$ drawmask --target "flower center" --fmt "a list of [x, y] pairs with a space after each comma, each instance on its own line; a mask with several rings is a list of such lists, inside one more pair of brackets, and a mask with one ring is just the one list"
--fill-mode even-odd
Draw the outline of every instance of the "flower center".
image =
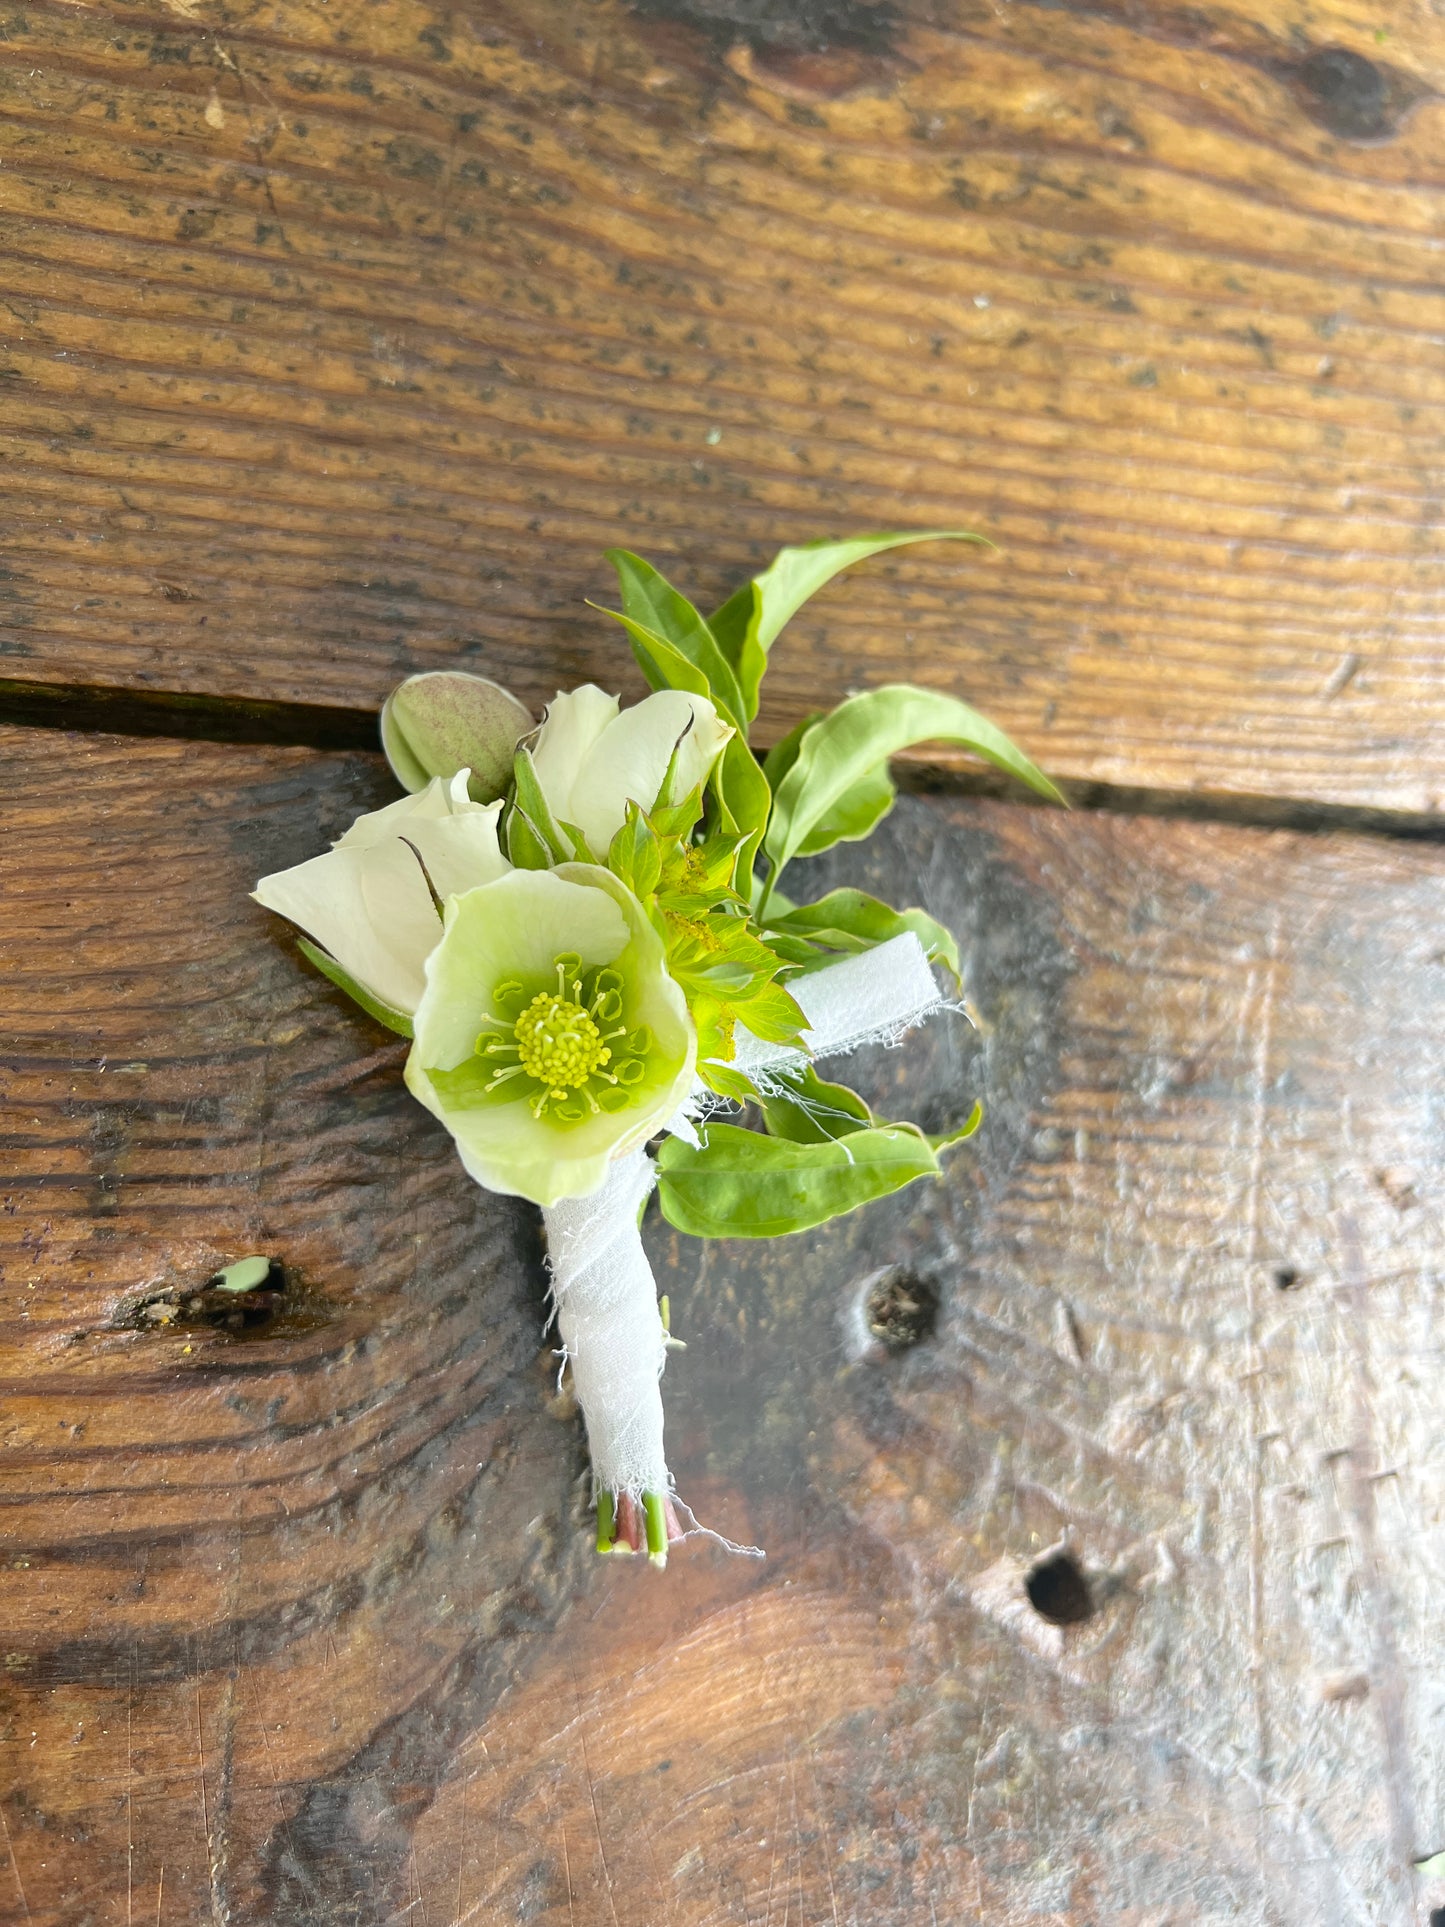
[[585, 968], [575, 953], [562, 953], [555, 957], [556, 990], [538, 990], [520, 1010], [527, 993], [521, 981], [511, 980], [494, 987], [491, 1001], [502, 1017], [487, 1016], [475, 1052], [495, 1068], [483, 1087], [487, 1093], [505, 1090], [507, 1098], [525, 1096], [533, 1115], [567, 1127], [603, 1112], [616, 1112], [630, 1106], [629, 1090], [643, 1081], [654, 1038], [646, 1024], [629, 1030], [623, 1018], [623, 977], [612, 967]]
[[610, 1063], [611, 1054], [593, 1017], [577, 1001], [547, 992], [539, 992], [515, 1022], [514, 1033], [520, 1065], [528, 1075], [547, 1085], [558, 1100], [587, 1083], [594, 1073]]

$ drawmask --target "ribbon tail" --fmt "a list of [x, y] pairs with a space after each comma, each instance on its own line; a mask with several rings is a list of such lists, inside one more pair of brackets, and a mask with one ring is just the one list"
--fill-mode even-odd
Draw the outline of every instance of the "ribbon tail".
[[[950, 1000], [940, 991], [923, 945], [910, 931], [868, 951], [844, 958], [789, 982], [788, 988], [809, 1021], [805, 1036], [812, 1057], [822, 1058], [848, 1053], [870, 1042], [895, 1042], [904, 1033], [948, 1005]], [[787, 1046], [764, 1042], [739, 1026], [734, 1066], [757, 1081], [769, 1072], [786, 1072], [808, 1061], [807, 1055]]]

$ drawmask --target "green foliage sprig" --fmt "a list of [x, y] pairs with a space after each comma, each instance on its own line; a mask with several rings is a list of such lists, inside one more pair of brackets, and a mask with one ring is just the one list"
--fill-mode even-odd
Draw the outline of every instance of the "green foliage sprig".
[[[801, 722], [760, 763], [749, 742], [771, 650], [786, 623], [809, 598], [849, 565], [889, 549], [929, 540], [980, 540], [962, 531], [920, 531], [872, 535], [787, 548], [708, 619], [652, 565], [624, 549], [607, 552], [621, 589], [622, 611], [606, 611], [622, 624], [648, 685], [707, 697], [734, 732], [703, 788], [648, 812], [633, 804], [607, 855], [608, 866], [643, 902], [664, 940], [671, 972], [684, 989], [699, 1035], [699, 1075], [714, 1093], [760, 1106], [763, 1132], [711, 1122], [697, 1147], [671, 1137], [658, 1154], [660, 1203], [670, 1223], [697, 1236], [765, 1236], [806, 1229], [939, 1170], [938, 1154], [978, 1128], [978, 1108], [957, 1131], [932, 1139], [914, 1125], [875, 1118], [860, 1095], [802, 1068], [762, 1090], [733, 1063], [737, 1025], [778, 1044], [800, 1044], [804, 1018], [787, 985], [803, 974], [911, 931], [932, 959], [958, 977], [959, 953], [953, 935], [920, 909], [895, 910], [858, 890], [837, 889], [811, 905], [790, 903], [777, 886], [790, 862], [869, 835], [895, 803], [889, 758], [922, 742], [965, 748], [1057, 803], [1064, 800], [1043, 772], [986, 717], [949, 694], [903, 684], [858, 694]], [[513, 813], [534, 822], [522, 750]], [[562, 853], [568, 828], [554, 825], [539, 836]]]

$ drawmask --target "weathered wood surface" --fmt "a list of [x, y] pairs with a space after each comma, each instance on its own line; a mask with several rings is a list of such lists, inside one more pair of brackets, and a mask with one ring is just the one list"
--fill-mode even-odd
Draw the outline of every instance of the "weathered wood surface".
[[[553, 1403], [533, 1214], [473, 1189], [398, 1077], [402, 1049], [323, 984], [244, 891], [258, 871], [301, 858], [389, 789], [376, 758], [11, 731], [3, 738], [0, 963], [1, 1532], [0, 1918], [35, 1923], [556, 1923], [556, 1927], [1026, 1921], [1392, 1927], [1445, 1898], [1410, 1873], [1441, 1835], [1440, 1113], [1445, 852], [1430, 847], [908, 797], [874, 846], [831, 867], [919, 899], [964, 937], [981, 1034], [949, 1021], [859, 1069], [940, 1123], [981, 1094], [989, 1122], [948, 1178], [807, 1238], [754, 1248], [648, 1236], [687, 1349], [668, 1369], [670, 1441], [681, 1488], [709, 1523], [769, 1550], [762, 1564], [688, 1546], [662, 1576], [587, 1552], [578, 1424]], [[258, 1249], [290, 1268], [289, 1308], [250, 1332], [154, 1321], [139, 1309]], [[859, 1308], [887, 1262], [939, 1305], [935, 1329], [896, 1353], [871, 1340]], [[1061, 1545], [1088, 1581], [1090, 1617], [1056, 1626], [1028, 1601], [1027, 1574]]]
[[720, 595], [783, 540], [881, 525], [967, 525], [993, 535], [999, 554], [932, 551], [835, 590], [778, 663], [765, 722], [772, 733], [817, 699], [904, 673], [970, 694], [1062, 776], [1434, 811], [1445, 783], [1445, 677], [1430, 639], [1441, 617], [1441, 229], [1445, 20], [1423, 0], [1258, 0], [1258, 5], [961, 0], [526, 0], [458, 8], [401, 0], [169, 0], [155, 7], [34, 2], [6, 11], [0, 41], [0, 378], [0, 645], [12, 678], [373, 706], [402, 671], [465, 653], [537, 701], [584, 674], [616, 681], [616, 636], [582, 601], [608, 591], [599, 550], [619, 540], [651, 552], [701, 595]]

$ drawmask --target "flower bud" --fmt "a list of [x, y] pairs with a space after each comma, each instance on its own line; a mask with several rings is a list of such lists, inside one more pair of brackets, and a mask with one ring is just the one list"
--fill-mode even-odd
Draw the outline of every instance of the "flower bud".
[[535, 726], [529, 711], [509, 692], [490, 680], [459, 671], [426, 672], [406, 678], [387, 698], [381, 714], [381, 741], [392, 770], [405, 790], [420, 792], [433, 777], [451, 778], [460, 769], [471, 770], [469, 792], [474, 802], [487, 803], [502, 797], [511, 779], [515, 744]]

